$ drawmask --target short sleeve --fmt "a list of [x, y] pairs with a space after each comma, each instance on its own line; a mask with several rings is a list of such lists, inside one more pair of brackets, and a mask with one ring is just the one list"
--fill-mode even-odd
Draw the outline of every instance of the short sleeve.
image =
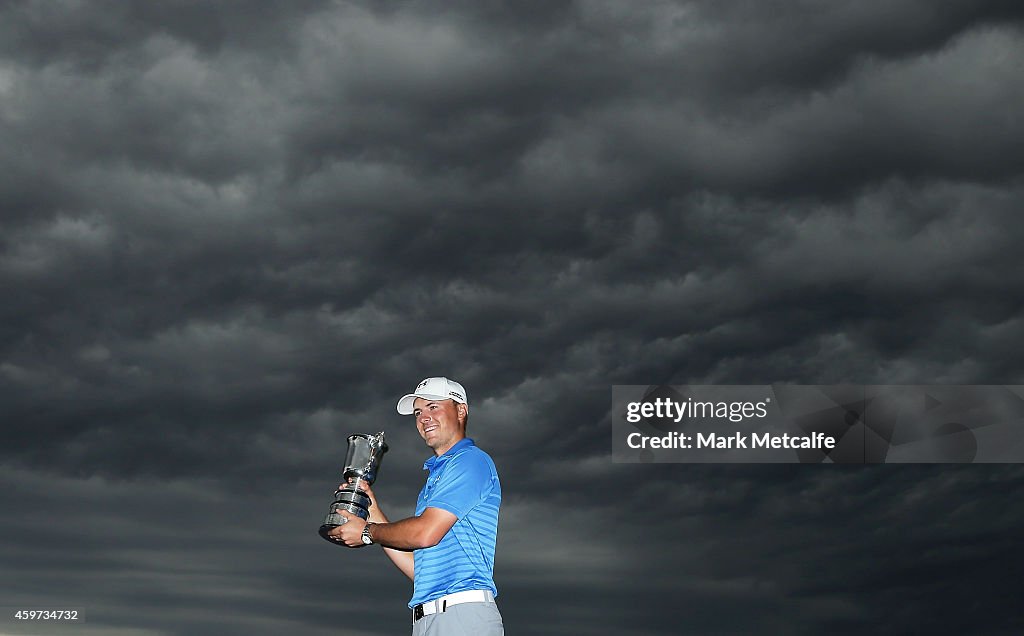
[[494, 487], [495, 471], [485, 455], [477, 452], [464, 452], [450, 459], [443, 469], [443, 473], [425, 503], [426, 507], [440, 508], [462, 518], [486, 497]]

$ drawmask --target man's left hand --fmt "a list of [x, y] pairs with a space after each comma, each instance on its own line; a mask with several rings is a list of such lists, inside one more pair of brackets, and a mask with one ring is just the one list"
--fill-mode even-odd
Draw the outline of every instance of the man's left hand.
[[366, 525], [366, 521], [359, 517], [351, 514], [344, 510], [338, 510], [337, 513], [346, 519], [345, 523], [331, 530], [328, 535], [332, 540], [338, 543], [342, 543], [348, 547], [364, 547], [361, 536], [363, 530]]

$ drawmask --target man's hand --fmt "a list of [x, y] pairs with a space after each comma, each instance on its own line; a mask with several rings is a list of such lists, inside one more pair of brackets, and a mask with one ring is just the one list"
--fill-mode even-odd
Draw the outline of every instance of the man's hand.
[[387, 523], [388, 519], [383, 513], [380, 508], [373, 492], [368, 483], [360, 479], [351, 479], [347, 482], [340, 484], [337, 489], [339, 490], [345, 487], [350, 487], [353, 485], [370, 499], [370, 504], [368, 522], [377, 523]]
[[344, 510], [337, 510], [337, 514], [345, 518], [346, 522], [330, 531], [327, 536], [336, 542], [342, 543], [348, 547], [364, 547], [361, 536], [363, 529], [368, 522]]

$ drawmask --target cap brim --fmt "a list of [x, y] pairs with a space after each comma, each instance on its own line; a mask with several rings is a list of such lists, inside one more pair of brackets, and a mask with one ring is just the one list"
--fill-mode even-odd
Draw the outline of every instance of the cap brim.
[[454, 399], [450, 397], [426, 394], [417, 394], [407, 394], [400, 399], [397, 405], [397, 410], [400, 415], [413, 415], [415, 399], [420, 398], [430, 400], [443, 400]]

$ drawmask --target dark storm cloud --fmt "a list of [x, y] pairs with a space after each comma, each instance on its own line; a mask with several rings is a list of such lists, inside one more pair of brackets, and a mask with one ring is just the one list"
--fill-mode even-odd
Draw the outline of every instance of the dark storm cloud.
[[[1004, 163], [977, 163], [978, 154], [1005, 155], [989, 142], [1003, 139], [1020, 83], [997, 76], [1015, 74], [1013, 28], [1006, 35], [967, 5], [940, 17], [924, 4], [879, 11], [858, 9], [784, 10], [759, 4], [719, 16], [713, 9], [653, 3], [640, 8], [597, 3], [583, 5], [568, 19], [548, 27], [526, 48], [520, 31], [485, 30], [486, 38], [457, 20], [424, 18], [431, 29], [398, 17], [389, 22], [355, 12], [340, 15], [330, 37], [307, 44], [321, 58], [334, 57], [334, 76], [316, 87], [322, 104], [304, 126], [302, 161], [325, 156], [363, 156], [401, 164], [411, 170], [442, 168], [483, 178], [515, 174], [527, 181], [524, 194], [560, 176], [592, 177], [584, 184], [571, 180], [564, 184], [569, 191], [610, 178], [639, 190], [669, 179], [682, 188], [807, 189], [807, 183], [828, 179], [827, 189], [859, 184], [899, 169], [928, 170], [927, 160], [940, 162], [935, 168], [989, 172]], [[348, 28], [376, 54], [371, 62], [341, 53], [336, 30]], [[829, 71], [810, 74], [793, 59], [821, 65]], [[966, 28], [965, 15], [980, 18], [976, 29]], [[963, 153], [963, 142], [977, 144], [974, 152]], [[958, 63], [971, 66], [971, 73], [957, 72]], [[925, 31], [928, 36], [908, 37], [907, 31]], [[1010, 146], [1016, 166], [1021, 149]], [[743, 91], [726, 90], [735, 82]], [[760, 10], [774, 17], [762, 21]]]
[[[91, 607], [96, 633], [358, 633], [404, 630], [407, 584], [374, 553], [333, 550], [315, 535], [349, 432], [387, 430], [391, 445], [378, 495], [397, 517], [411, 513], [425, 450], [410, 423], [394, 413], [394, 400], [423, 376], [447, 372], [468, 386], [472, 434], [496, 457], [505, 491], [497, 574], [512, 632], [673, 634], [682, 622], [666, 608], [681, 606], [693, 632], [856, 633], [889, 617], [890, 634], [925, 626], [993, 634], [1012, 626], [993, 555], [1014, 552], [1001, 533], [1019, 525], [1020, 509], [996, 493], [1021, 481], [1013, 467], [828, 470], [611, 465], [608, 449], [608, 386], [618, 383], [999, 383], [1019, 381], [1022, 141], [1021, 12], [1016, 2], [891, 3], [291, 3], [6, 3], [0, 15], [0, 283], [9, 301], [0, 306], [0, 399], [6, 416], [1, 449], [11, 517], [1, 558], [18, 577], [14, 602], [63, 602]], [[356, 603], [340, 583], [351, 567], [365, 568], [369, 593]], [[52, 520], [57, 505], [78, 510], [71, 549]], [[372, 606], [366, 625], [337, 628], [338, 617], [362, 602]], [[59, 576], [71, 582], [66, 598], [46, 594]], [[940, 572], [947, 567], [968, 573], [954, 582]]]
[[56, 4], [31, 0], [15, 0], [5, 4], [2, 14], [2, 52], [34, 66], [42, 66], [56, 62], [73, 64], [80, 70], [91, 70], [110, 63], [125, 62], [116, 56], [156, 36], [168, 36], [188, 43], [207, 53], [214, 53], [225, 47], [255, 48], [272, 51], [279, 42], [288, 45], [296, 23], [315, 3], [301, 0], [286, 2], [271, 0], [254, 5], [237, 1], [222, 2], [215, 5], [189, 0], [161, 3], [125, 3], [106, 1]]

